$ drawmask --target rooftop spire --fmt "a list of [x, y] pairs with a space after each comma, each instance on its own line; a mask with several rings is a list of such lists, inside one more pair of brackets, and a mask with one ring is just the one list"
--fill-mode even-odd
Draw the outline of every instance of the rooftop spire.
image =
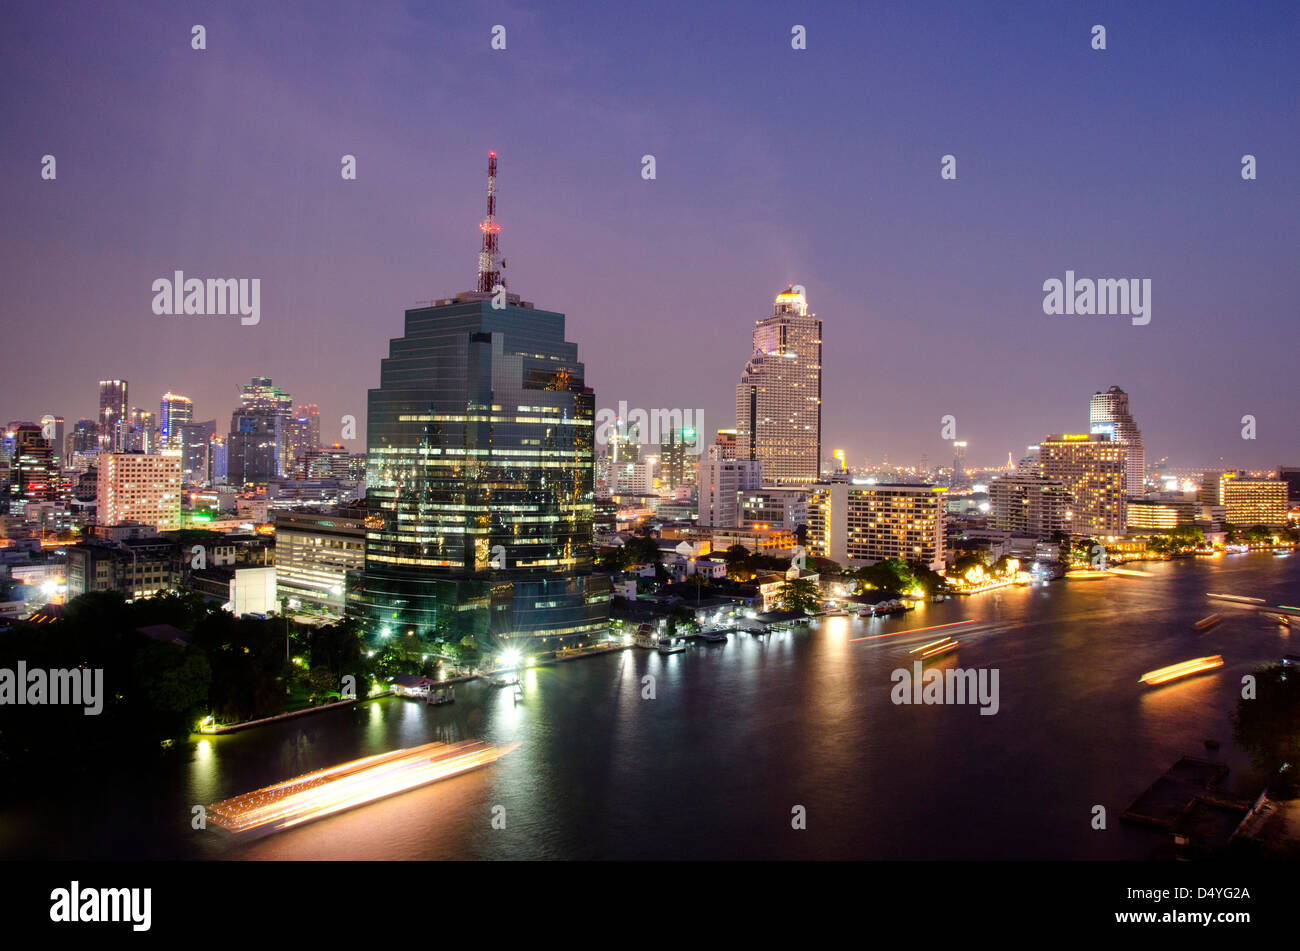
[[477, 291], [491, 294], [497, 284], [505, 285], [501, 275], [501, 266], [498, 262], [498, 235], [500, 228], [495, 219], [495, 200], [496, 156], [493, 150], [489, 154], [488, 167], [487, 216], [480, 225], [483, 235], [482, 247], [478, 259], [478, 274]]

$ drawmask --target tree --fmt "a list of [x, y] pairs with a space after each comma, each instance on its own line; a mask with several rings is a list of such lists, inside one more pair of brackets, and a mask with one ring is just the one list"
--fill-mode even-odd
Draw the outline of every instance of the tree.
[[659, 546], [656, 540], [647, 536], [634, 536], [626, 541], [623, 550], [630, 564], [658, 563], [659, 558]]
[[788, 611], [800, 611], [811, 614], [820, 605], [821, 597], [820, 589], [817, 583], [807, 578], [793, 578], [783, 583], [778, 592], [778, 597], [784, 609]]
[[1298, 790], [1297, 772], [1300, 768], [1300, 677], [1293, 671], [1288, 675], [1285, 664], [1274, 664], [1257, 669], [1254, 674], [1256, 681], [1256, 697], [1239, 699], [1233, 719], [1235, 741], [1241, 748], [1251, 754], [1257, 768], [1269, 775], [1277, 772], [1284, 762], [1290, 767], [1278, 774], [1270, 787], [1270, 794], [1282, 798], [1295, 798]]

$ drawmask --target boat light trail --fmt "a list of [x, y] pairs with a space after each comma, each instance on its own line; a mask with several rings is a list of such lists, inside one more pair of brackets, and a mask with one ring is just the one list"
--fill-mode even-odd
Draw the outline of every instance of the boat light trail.
[[977, 623], [974, 619], [938, 625], [883, 634], [873, 635], [850, 639], [850, 642], [854, 642], [885, 638], [925, 632], [963, 625]]
[[518, 742], [498, 748], [476, 740], [449, 744], [431, 743], [352, 761], [246, 793], [207, 807], [207, 819], [219, 828], [233, 834], [277, 832], [491, 764], [519, 746]]
[[909, 651], [910, 655], [920, 653], [920, 658], [925, 659], [949, 652], [957, 648], [959, 642], [950, 637], [946, 637], [920, 646]]
[[1245, 603], [1260, 604], [1265, 603], [1264, 598], [1256, 598], [1217, 593], [1207, 593], [1206, 597], [1215, 599]]
[[1210, 655], [1172, 665], [1145, 673], [1139, 678], [1139, 682], [1144, 682], [1150, 685], [1158, 685], [1177, 679], [1214, 669], [1223, 666], [1223, 659], [1221, 655]]

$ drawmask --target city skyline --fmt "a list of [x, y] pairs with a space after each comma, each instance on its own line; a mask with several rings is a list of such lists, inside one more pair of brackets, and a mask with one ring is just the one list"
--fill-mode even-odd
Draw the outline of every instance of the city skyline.
[[[1273, 468], [1293, 462], [1300, 422], [1289, 409], [1287, 349], [1261, 343], [1286, 332], [1300, 280], [1289, 266], [1296, 178], [1280, 159], [1289, 144], [1284, 52], [1298, 30], [1295, 11], [1276, 3], [1247, 22], [1204, 6], [1067, 13], [1036, 11], [1011, 19], [986, 6], [868, 19], [865, 12], [825, 8], [807, 14], [809, 49], [788, 56], [789, 14], [771, 8], [722, 25], [717, 14], [631, 15], [665, 62], [621, 44], [610, 14], [521, 16], [506, 51], [491, 52], [475, 14], [367, 11], [364, 31], [349, 8], [304, 23], [301, 11], [212, 11], [206, 51], [189, 50], [190, 14], [135, 15], [110, 23], [85, 10], [65, 25], [31, 7], [18, 10], [25, 41], [5, 40], [8, 110], [28, 132], [5, 149], [3, 195], [16, 223], [5, 253], [9, 344], [34, 358], [10, 368], [0, 398], [7, 419], [92, 417], [94, 380], [126, 378], [145, 409], [170, 390], [191, 397], [198, 419], [226, 419], [243, 380], [262, 375], [322, 407], [322, 442], [338, 442], [341, 416], [359, 420], [351, 451], [364, 451], [364, 398], [400, 311], [472, 281], [484, 151], [501, 154], [502, 248], [510, 291], [565, 307], [599, 406], [704, 406], [706, 432], [732, 426], [737, 345], [782, 286], [801, 283], [826, 329], [823, 458], [842, 447], [849, 463], [950, 458], [940, 419], [954, 414], [970, 465], [994, 465], [1052, 432], [1087, 431], [1083, 396], [1119, 384], [1137, 405], [1150, 464]], [[259, 277], [263, 283], [261, 323], [151, 314], [150, 282], [179, 268], [188, 274]], [[1067, 272], [1152, 280], [1152, 323], [1044, 315], [1042, 283]], [[429, 100], [401, 90], [420, 37], [439, 38], [438, 87]], [[207, 126], [227, 130], [221, 149], [168, 132], [153, 117], [185, 114], [197, 95]], [[519, 75], [581, 46], [582, 66], [548, 68], [546, 91], [520, 93]], [[1024, 54], [1014, 67], [966, 36], [975, 19]], [[455, 146], [429, 150], [407, 113], [460, 129]], [[91, 116], [69, 103], [88, 75], [102, 76], [103, 109]], [[845, 82], [866, 55], [878, 97], [850, 109], [861, 81]], [[1109, 23], [1111, 48], [1097, 53], [1086, 42], [1093, 19]], [[471, 81], [500, 103], [491, 116], [475, 115]], [[704, 83], [728, 110], [705, 114], [694, 92]], [[1241, 180], [1240, 155], [1259, 156], [1259, 180]], [[39, 179], [41, 154], [58, 157], [57, 180]], [[343, 154], [357, 156], [357, 180], [339, 178]], [[956, 155], [958, 179], [940, 179], [942, 155]], [[298, 30], [312, 42], [285, 52], [282, 37]], [[642, 155], [657, 157], [656, 179], [641, 178]], [[1241, 439], [1244, 415], [1256, 417], [1257, 439]], [[228, 89], [221, 101], [201, 98], [210, 83]], [[47, 332], [51, 313], [64, 314], [65, 332]], [[905, 39], [919, 29], [932, 44], [920, 50]], [[1218, 38], [1212, 63], [1202, 57], [1206, 35]], [[648, 101], [615, 117], [611, 102]], [[1137, 124], [1158, 102], [1164, 121]], [[121, 55], [135, 64], [128, 72], [106, 68]], [[1174, 203], [1190, 187], [1202, 201]]]

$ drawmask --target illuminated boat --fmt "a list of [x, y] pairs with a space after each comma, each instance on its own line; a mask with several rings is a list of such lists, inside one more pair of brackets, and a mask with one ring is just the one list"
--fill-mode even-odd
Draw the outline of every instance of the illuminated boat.
[[205, 817], [216, 829], [244, 838], [274, 833], [486, 766], [518, 747], [518, 742], [499, 748], [476, 740], [445, 744], [436, 742], [368, 757], [304, 775], [210, 805]]
[[513, 673], [508, 673], [492, 679], [489, 682], [492, 687], [508, 687], [516, 685], [520, 682], [517, 674]]
[[685, 651], [686, 647], [684, 642], [671, 637], [661, 637], [656, 648], [660, 654], [671, 654]]
[[1229, 554], [1241, 554], [1249, 552], [1249, 547], [1244, 544], [1229, 544], [1225, 546], [1225, 551]]
[[1139, 678], [1139, 682], [1153, 686], [1163, 684], [1173, 680], [1209, 671], [1223, 666], [1223, 659], [1221, 655], [1209, 655], [1150, 671], [1144, 674]]
[[728, 639], [727, 632], [719, 630], [705, 631], [700, 634], [701, 639], [708, 643], [726, 643]]

